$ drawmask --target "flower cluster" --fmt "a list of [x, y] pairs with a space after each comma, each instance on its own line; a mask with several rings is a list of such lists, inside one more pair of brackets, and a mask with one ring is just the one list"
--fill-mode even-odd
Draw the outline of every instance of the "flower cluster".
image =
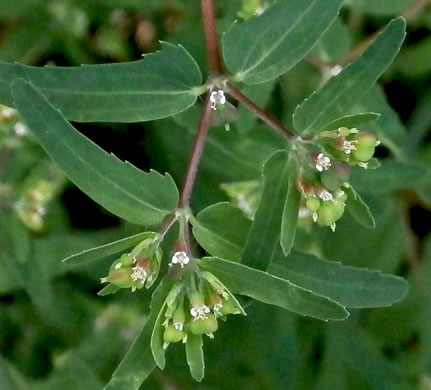
[[302, 214], [312, 216], [313, 221], [325, 226], [330, 226], [334, 231], [337, 222], [345, 212], [345, 203], [348, 197], [345, 189], [351, 187], [348, 183], [351, 173], [351, 166], [357, 166], [367, 169], [374, 154], [378, 142], [374, 134], [364, 132], [360, 132], [356, 129], [350, 129], [343, 127], [336, 130], [326, 131], [319, 134], [319, 144], [321, 148], [320, 152], [311, 153], [311, 163], [303, 168], [297, 179], [297, 186], [304, 198]]
[[178, 282], [173, 286], [166, 300], [164, 310], [164, 323], [163, 340], [165, 349], [171, 343], [186, 342], [188, 333], [199, 335], [207, 334], [211, 339], [218, 328], [218, 318], [225, 319], [228, 314], [246, 314], [239, 303], [226, 287], [213, 275], [207, 272], [191, 273], [188, 278]]
[[162, 256], [162, 251], [159, 247], [158, 233], [148, 233], [148, 237], [140, 243], [129, 253], [124, 254], [112, 264], [107, 277], [101, 279], [101, 283], [108, 283], [118, 288], [131, 288], [133, 292], [144, 287], [150, 288], [157, 278], [159, 272]]

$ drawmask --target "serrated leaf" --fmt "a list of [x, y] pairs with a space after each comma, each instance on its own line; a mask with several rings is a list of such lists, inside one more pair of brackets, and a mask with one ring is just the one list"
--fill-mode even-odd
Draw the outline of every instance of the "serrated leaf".
[[89, 249], [83, 251], [79, 253], [71, 255], [61, 261], [70, 265], [75, 265], [90, 262], [107, 257], [112, 255], [119, 254], [133, 247], [141, 242], [145, 239], [150, 237], [151, 234], [153, 236], [157, 233], [149, 232], [144, 232], [118, 240], [113, 242]]
[[354, 128], [365, 123], [372, 122], [380, 118], [380, 114], [371, 112], [369, 113], [363, 113], [344, 116], [333, 121], [326, 125], [316, 133], [320, 133], [322, 131], [333, 130], [337, 129], [341, 127]]
[[220, 203], [210, 206], [203, 210], [191, 221], [193, 225], [193, 234], [197, 241], [210, 255], [239, 261], [250, 226], [250, 222], [240, 210], [227, 203]]
[[297, 224], [298, 220], [299, 209], [301, 198], [301, 193], [297, 190], [295, 180], [296, 182], [296, 177], [293, 171], [289, 179], [288, 189], [285, 203], [282, 216], [281, 231], [281, 238], [280, 242], [284, 253], [286, 256], [289, 254], [294, 242], [296, 231]]
[[362, 225], [367, 228], [375, 229], [375, 221], [373, 217], [367, 204], [363, 200], [360, 195], [350, 186], [342, 189], [347, 193], [346, 207], [347, 211], [351, 214], [354, 219]]
[[294, 161], [289, 159], [288, 151], [279, 151], [272, 155], [264, 165], [263, 171], [264, 181], [263, 190], [258, 208], [254, 217], [252, 225], [241, 258], [241, 262], [246, 265], [257, 269], [266, 270], [271, 261], [274, 250], [279, 245], [280, 239], [282, 218], [289, 186], [289, 180], [295, 168]]
[[338, 75], [331, 78], [321, 89], [314, 93], [299, 106], [295, 111], [293, 119], [295, 129], [302, 134], [313, 135], [328, 124], [343, 115], [358, 102], [372, 87], [377, 80], [392, 62], [399, 51], [405, 36], [406, 21], [402, 18], [398, 18], [389, 23], [361, 57], [341, 71]]
[[314, 317], [323, 320], [342, 320], [348, 317], [348, 313], [343, 306], [328, 298], [323, 297], [296, 285], [287, 280], [271, 275], [265, 272], [248, 267], [247, 266], [218, 258], [204, 258], [199, 263], [199, 267], [204, 270], [211, 272], [223, 282], [229, 290], [235, 293], [247, 296], [267, 304], [275, 305], [302, 315]]
[[191, 374], [194, 379], [199, 382], [203, 379], [204, 375], [205, 366], [204, 362], [203, 345], [202, 335], [196, 335], [189, 333], [187, 337], [186, 348], [186, 356], [187, 362], [189, 366]]
[[276, 256], [270, 267], [268, 272], [322, 296], [328, 297], [346, 307], [355, 308], [364, 308], [388, 306], [404, 298], [408, 290], [408, 283], [403, 279], [396, 276], [384, 274], [380, 271], [346, 266], [341, 263], [324, 260], [314, 255], [303, 253], [294, 249], [286, 259], [282, 254]]
[[201, 73], [195, 61], [183, 47], [167, 43], [162, 43], [163, 50], [145, 56], [143, 60], [128, 63], [95, 65], [86, 65], [79, 67], [47, 67], [41, 68], [0, 62], [0, 102], [11, 107], [15, 103], [11, 94], [12, 82], [19, 77], [30, 82], [56, 106], [61, 110], [66, 118], [80, 122], [133, 122], [153, 120], [175, 115], [193, 105], [201, 91], [200, 86], [202, 79]]
[[150, 344], [153, 328], [165, 300], [172, 286], [172, 281], [164, 279], [154, 292], [152, 297], [150, 314], [145, 324], [134, 341], [124, 358], [113, 374], [112, 378], [103, 390], [138, 390], [147, 377], [149, 376], [156, 366], [152, 354]]
[[277, 1], [261, 15], [253, 17], [242, 24], [235, 22], [223, 37], [223, 56], [227, 67], [237, 81], [242, 81], [247, 84], [258, 84], [275, 78], [288, 71], [306, 55], [329, 27], [336, 17], [342, 4], [343, 0], [309, 0], [305, 5], [303, 0]]
[[48, 102], [34, 87], [23, 80], [16, 80], [13, 85], [13, 94], [16, 105], [23, 119], [50, 156], [63, 170], [70, 179], [85, 193], [112, 213], [133, 223], [145, 225], [151, 225], [161, 222], [163, 218], [175, 209], [178, 199], [178, 191], [173, 180], [168, 174], [164, 176], [154, 171], [147, 173], [141, 171], [129, 163], [121, 161], [114, 156], [109, 154], [77, 131], [73, 126], [68, 123], [61, 113]]

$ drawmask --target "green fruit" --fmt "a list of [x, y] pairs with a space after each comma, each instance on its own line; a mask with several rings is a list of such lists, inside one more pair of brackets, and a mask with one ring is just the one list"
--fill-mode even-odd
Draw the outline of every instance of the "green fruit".
[[332, 201], [324, 202], [318, 211], [318, 222], [325, 226], [330, 226], [340, 219], [344, 212], [345, 207], [342, 201], [334, 200], [336, 201]]
[[312, 212], [317, 212], [317, 211], [320, 207], [321, 203], [319, 199], [315, 197], [309, 197], [306, 201], [306, 207]]
[[352, 154], [354, 158], [362, 162], [366, 162], [372, 158], [375, 152], [376, 140], [376, 136], [371, 133], [362, 132], [355, 136], [355, 140], [357, 141], [356, 146], [356, 150], [354, 150]]
[[165, 329], [163, 336], [163, 340], [168, 343], [176, 343], [181, 341], [184, 337], [184, 332], [175, 328], [173, 325], [168, 325]]
[[324, 187], [329, 190], [332, 191], [338, 190], [344, 182], [344, 180], [338, 176], [334, 170], [331, 169], [326, 171], [322, 172], [321, 177], [321, 181]]
[[217, 320], [213, 314], [207, 314], [207, 317], [204, 319], [198, 319], [194, 320], [189, 324], [189, 328], [190, 332], [196, 335], [200, 335], [209, 333], [213, 333], [218, 330], [218, 325]]

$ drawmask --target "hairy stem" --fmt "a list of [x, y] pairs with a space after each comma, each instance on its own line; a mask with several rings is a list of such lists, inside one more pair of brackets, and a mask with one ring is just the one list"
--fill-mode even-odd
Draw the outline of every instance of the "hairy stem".
[[298, 137], [288, 129], [280, 122], [270, 114], [268, 113], [258, 106], [240, 91], [234, 86], [228, 83], [225, 90], [233, 97], [241, 103], [272, 128], [279, 134], [289, 140], [291, 140]]
[[197, 133], [195, 137], [184, 180], [181, 192], [179, 204], [179, 208], [189, 208], [191, 196], [193, 191], [195, 181], [204, 146], [210, 124], [211, 105], [210, 98], [210, 94], [207, 94], [202, 113]]
[[201, 5], [203, 21], [203, 25], [205, 34], [206, 43], [208, 55], [209, 66], [212, 73], [221, 74], [223, 71], [216, 28], [216, 22], [214, 5], [213, 0], [201, 0]]

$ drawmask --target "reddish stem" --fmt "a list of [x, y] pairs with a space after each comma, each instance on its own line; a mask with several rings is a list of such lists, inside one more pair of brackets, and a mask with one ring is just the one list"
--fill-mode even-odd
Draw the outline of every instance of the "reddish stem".
[[213, 0], [201, 0], [201, 5], [203, 21], [203, 25], [204, 29], [207, 48], [209, 65], [210, 69], [213, 73], [221, 74], [223, 70], [219, 48], [216, 25], [215, 9], [214, 8]]

